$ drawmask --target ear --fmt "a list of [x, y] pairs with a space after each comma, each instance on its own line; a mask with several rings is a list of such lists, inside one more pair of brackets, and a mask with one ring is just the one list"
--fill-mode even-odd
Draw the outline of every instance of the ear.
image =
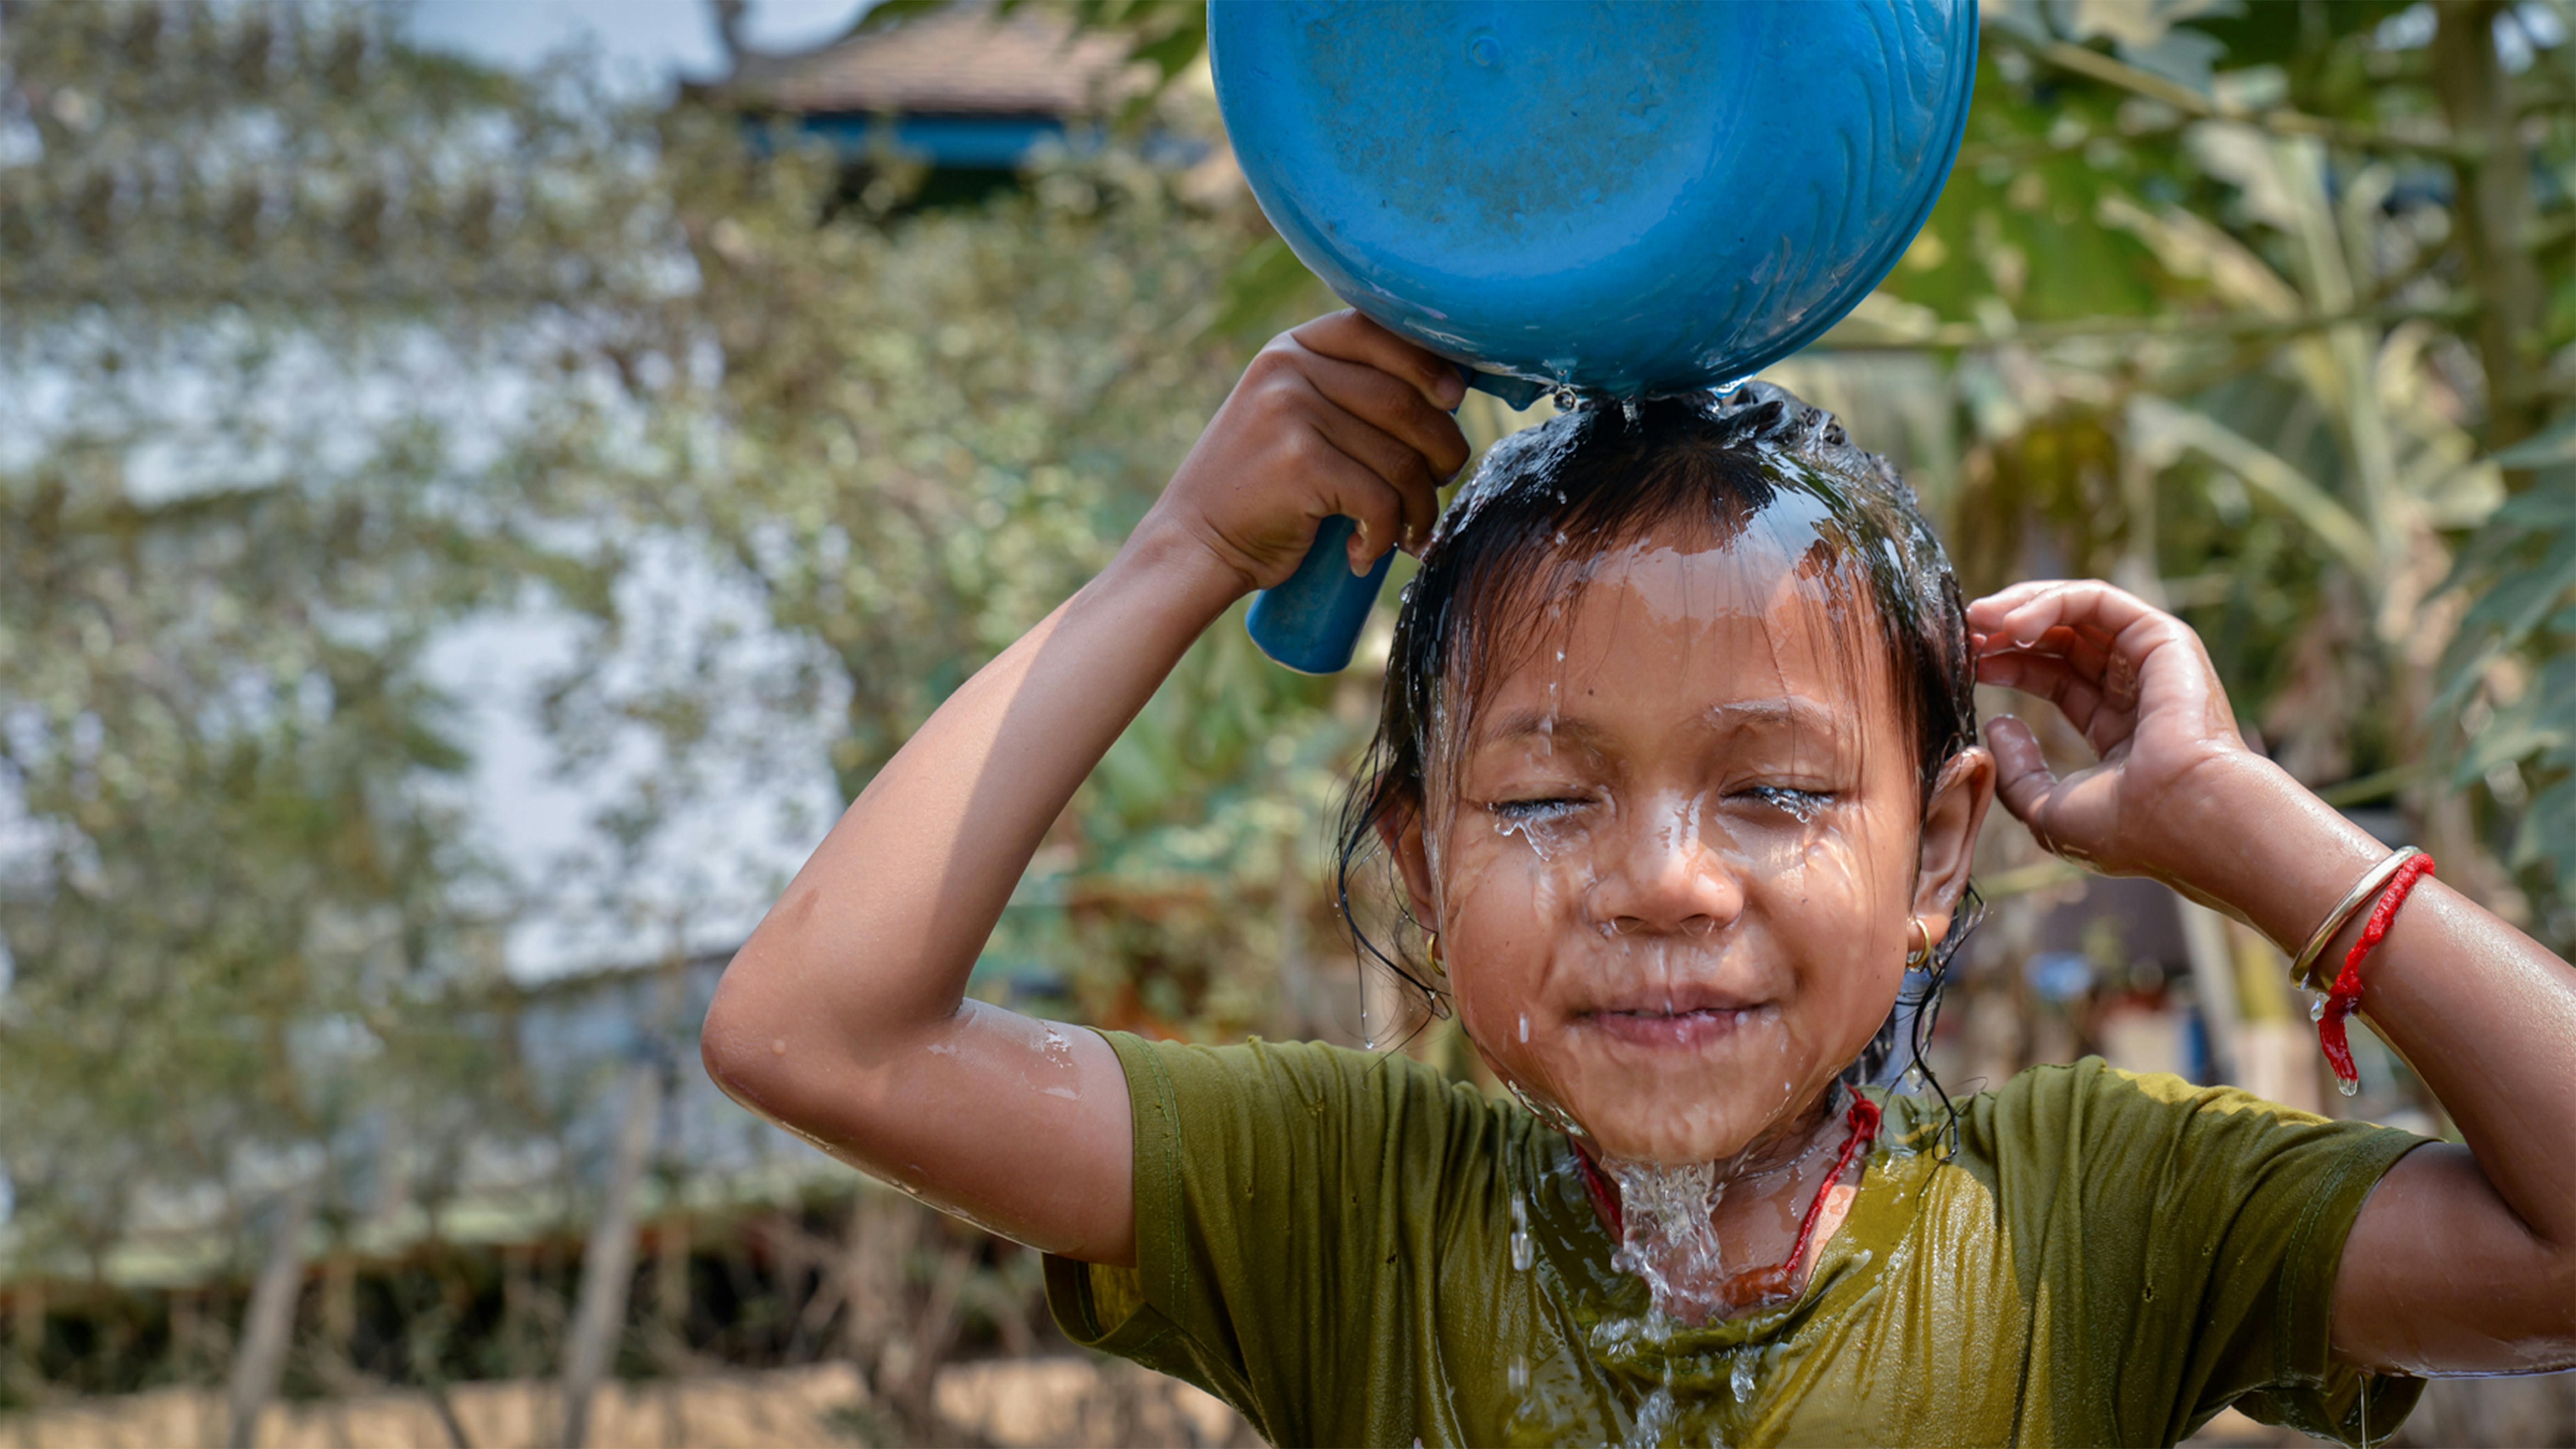
[[1383, 846], [1405, 885], [1412, 916], [1428, 929], [1437, 930], [1432, 876], [1423, 834], [1423, 813], [1418, 802], [1389, 809], [1375, 824]]
[[1993, 758], [1985, 748], [1972, 746], [1949, 761], [1936, 782], [1923, 824], [1912, 912], [1935, 943], [1945, 937], [1968, 881], [1981, 824], [1995, 795], [1996, 769]]

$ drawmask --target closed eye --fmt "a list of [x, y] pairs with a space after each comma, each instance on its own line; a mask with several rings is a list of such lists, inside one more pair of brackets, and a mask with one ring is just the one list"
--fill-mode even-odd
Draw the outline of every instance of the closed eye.
[[1556, 796], [1488, 802], [1487, 809], [1498, 821], [1515, 824], [1541, 823], [1561, 819], [1591, 802], [1579, 797]]
[[1778, 810], [1804, 823], [1832, 804], [1835, 798], [1831, 793], [1783, 786], [1761, 785], [1739, 791], [1739, 795]]

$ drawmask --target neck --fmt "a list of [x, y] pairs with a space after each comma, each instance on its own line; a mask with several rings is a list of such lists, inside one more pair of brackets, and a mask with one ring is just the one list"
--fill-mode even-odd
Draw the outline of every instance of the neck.
[[[1876, 1105], [1836, 1084], [1791, 1121], [1738, 1154], [1706, 1169], [1659, 1169], [1640, 1164], [1602, 1162], [1577, 1138], [1575, 1144], [1587, 1188], [1604, 1223], [1623, 1243], [1616, 1263], [1647, 1278], [1659, 1309], [1685, 1321], [1702, 1322], [1787, 1301], [1799, 1292], [1815, 1249], [1832, 1228], [1818, 1229], [1828, 1192], [1866, 1148], [1879, 1120]], [[1707, 1215], [1696, 1229], [1674, 1218], [1676, 1177], [1706, 1184]], [[1648, 1193], [1631, 1214], [1621, 1183]]]
[[1845, 1114], [1847, 1091], [1838, 1079], [1786, 1123], [1756, 1139], [1732, 1159], [1717, 1165], [1720, 1182], [1742, 1182], [1752, 1187], [1766, 1179], [1793, 1177], [1816, 1156], [1840, 1145], [1848, 1134]]

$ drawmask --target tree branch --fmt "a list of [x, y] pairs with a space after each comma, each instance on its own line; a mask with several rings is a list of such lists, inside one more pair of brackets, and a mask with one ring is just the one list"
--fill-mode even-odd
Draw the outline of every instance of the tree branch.
[[2310, 115], [2285, 106], [2256, 109], [2225, 105], [2188, 87], [2090, 48], [2062, 41], [2038, 42], [1992, 30], [2036, 59], [2103, 84], [2167, 105], [2190, 116], [2247, 124], [2284, 137], [2306, 137], [2358, 150], [2398, 151], [2459, 160], [2473, 149], [2452, 138], [2416, 137]]
[[[2503, 72], [2494, 48], [2493, 27], [2501, 7], [2491, 0], [2439, 5], [2432, 51], [2436, 94], [2455, 133], [2478, 139], [2479, 154], [2454, 158], [2457, 227], [2474, 283], [2491, 304], [2477, 319], [2476, 337], [2488, 392], [2487, 448], [2498, 451], [2534, 433], [2544, 420], [2537, 393], [2547, 297], [2530, 244], [2534, 232], [2528, 158], [2503, 95]], [[2518, 489], [2531, 481], [2528, 473], [2510, 469], [2507, 485]]]
[[2387, 327], [2411, 320], [2461, 321], [2475, 315], [2475, 300], [2464, 296], [2434, 306], [2398, 305], [2372, 307], [2341, 313], [2287, 319], [2254, 315], [2208, 316], [2177, 314], [2132, 318], [2095, 318], [2023, 325], [2004, 332], [1991, 332], [1975, 322], [1942, 323], [1920, 337], [1847, 337], [1831, 334], [1814, 345], [1815, 352], [1916, 352], [1984, 349], [2010, 345], [2043, 346], [2059, 342], [2090, 339], [2175, 338], [2182, 340], [2233, 341], [2279, 340], [2353, 324]]

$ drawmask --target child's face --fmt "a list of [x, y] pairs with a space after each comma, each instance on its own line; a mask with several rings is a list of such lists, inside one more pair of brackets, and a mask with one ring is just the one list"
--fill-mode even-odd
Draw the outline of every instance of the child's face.
[[1570, 1114], [1608, 1155], [1674, 1164], [1730, 1158], [1794, 1124], [1872, 1037], [1892, 1007], [1917, 921], [1934, 941], [1944, 933], [1992, 783], [1982, 751], [1950, 768], [1927, 821], [1911, 745], [1873, 619], [1796, 576], [1787, 553], [1757, 528], [1737, 542], [1717, 545], [1670, 528], [1612, 554], [1479, 704], [1435, 782], [1423, 839], [1407, 835], [1396, 852], [1425, 921], [1436, 921], [1459, 1020], [1499, 1075]]

